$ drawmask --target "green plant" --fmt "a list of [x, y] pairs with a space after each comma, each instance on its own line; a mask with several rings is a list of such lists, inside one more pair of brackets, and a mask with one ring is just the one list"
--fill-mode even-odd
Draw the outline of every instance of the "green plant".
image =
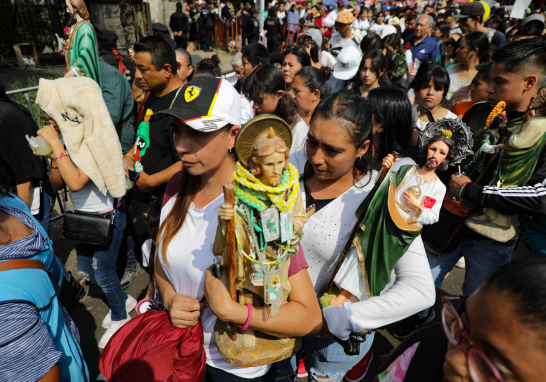
[[[32, 106], [32, 111], [34, 114], [36, 122], [39, 127], [46, 125], [48, 122], [45, 112], [39, 107], [35, 103], [36, 96], [37, 94], [37, 90], [29, 92], [30, 99]], [[16, 90], [27, 87], [31, 87], [38, 86], [40, 78], [36, 74], [28, 77], [25, 84], [18, 78], [11, 83], [6, 84], [6, 91]], [[8, 96], [11, 100], [23, 106], [28, 110], [28, 104], [23, 92]]]

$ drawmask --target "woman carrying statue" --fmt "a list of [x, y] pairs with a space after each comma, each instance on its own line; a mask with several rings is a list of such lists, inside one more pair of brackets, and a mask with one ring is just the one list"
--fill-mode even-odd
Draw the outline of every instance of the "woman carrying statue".
[[[223, 184], [233, 182], [235, 172], [238, 168], [233, 151], [240, 128], [240, 97], [228, 82], [219, 78], [199, 77], [185, 85], [181, 90], [171, 109], [156, 113], [159, 118], [163, 114], [174, 116], [172, 126], [175, 144], [184, 166], [178, 186], [179, 192], [168, 201], [162, 209], [160, 230], [158, 236], [158, 253], [155, 265], [155, 277], [158, 288], [173, 325], [182, 328], [194, 326], [200, 320], [204, 333], [204, 346], [207, 357], [207, 381], [273, 381], [276, 375], [276, 368], [269, 365], [250, 367], [240, 367], [229, 364], [222, 358], [215, 341], [214, 331], [217, 319], [277, 337], [315, 336], [319, 333], [321, 320], [320, 311], [306, 268], [305, 260], [301, 251], [292, 255], [286, 280], [291, 288], [287, 297], [289, 301], [280, 308], [279, 314], [273, 318], [266, 319], [263, 308], [242, 305], [232, 300], [225, 285], [227, 272], [223, 272], [221, 281], [213, 273], [213, 249], [219, 224], [219, 211], [224, 208]], [[272, 169], [262, 173], [270, 176], [269, 184], [273, 186], [278, 180], [277, 170]], [[285, 147], [279, 142], [279, 147], [280, 160], [284, 162], [289, 143]], [[263, 161], [260, 165], [262, 170], [266, 164], [275, 167], [275, 163], [267, 163]], [[302, 224], [293, 219], [294, 230]], [[243, 219], [237, 216], [237, 224], [242, 224]]]
[[[309, 266], [308, 271], [318, 297], [322, 294], [333, 275], [335, 267], [357, 221], [356, 211], [373, 187], [379, 172], [370, 170], [373, 163], [370, 147], [372, 139], [372, 107], [368, 101], [349, 91], [341, 91], [328, 96], [319, 103], [312, 116], [306, 147], [308, 161], [301, 183], [301, 187], [308, 217], [301, 243]], [[318, 381], [326, 375], [330, 380], [339, 382], [345, 377], [350, 380], [360, 380], [366, 373], [371, 354], [366, 356], [372, 345], [375, 335], [370, 331], [359, 346], [359, 355], [346, 355], [343, 346], [334, 339], [347, 340], [352, 331], [371, 330], [397, 321], [434, 304], [435, 291], [421, 238], [417, 236], [407, 250], [395, 264], [393, 270], [396, 280], [385, 288], [382, 295], [349, 304], [323, 308], [321, 337], [303, 337], [303, 346], [308, 356], [304, 361], [310, 381]], [[297, 357], [277, 363], [278, 381], [296, 381]]]
[[99, 67], [98, 54], [98, 50], [96, 34], [93, 26], [90, 22], [90, 18], [89, 13], [83, 0], [66, 0], [67, 10], [71, 17], [75, 18], [76, 22], [71, 28], [68, 40], [63, 41], [63, 47], [67, 72], [64, 77], [76, 77], [80, 76], [89, 77], [96, 81], [102, 89], [102, 85]]

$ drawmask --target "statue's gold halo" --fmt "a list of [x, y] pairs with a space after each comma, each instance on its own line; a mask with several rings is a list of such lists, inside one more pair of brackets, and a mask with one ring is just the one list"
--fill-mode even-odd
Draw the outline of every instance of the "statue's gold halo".
[[282, 119], [274, 115], [267, 114], [257, 116], [246, 123], [240, 130], [236, 138], [235, 145], [235, 151], [240, 162], [244, 167], [248, 168], [248, 162], [251, 156], [253, 147], [257, 139], [262, 135], [268, 133], [270, 126], [275, 131], [275, 135], [281, 137], [284, 141], [288, 149], [290, 149], [292, 144], [292, 132], [288, 124]]

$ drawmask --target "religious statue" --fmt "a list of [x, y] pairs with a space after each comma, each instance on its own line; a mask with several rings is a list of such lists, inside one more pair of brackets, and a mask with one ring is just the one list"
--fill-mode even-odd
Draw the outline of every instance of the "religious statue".
[[391, 273], [396, 264], [419, 234], [423, 226], [436, 223], [439, 219], [440, 210], [447, 189], [436, 175], [436, 170], [444, 170], [462, 161], [471, 151], [473, 142], [469, 128], [459, 119], [443, 119], [429, 124], [426, 129], [420, 133], [421, 139], [420, 151], [421, 155], [419, 165], [403, 165], [395, 173], [387, 173], [394, 161], [390, 154], [383, 162], [382, 175], [383, 179], [376, 191], [372, 190], [357, 212], [360, 219], [350, 252], [340, 265], [333, 278], [333, 282], [340, 290], [339, 295], [327, 293], [320, 298], [323, 307], [339, 305], [348, 302], [354, 302], [374, 296], [378, 296], [391, 280]]
[[485, 167], [485, 162], [488, 154], [496, 154], [504, 145], [503, 143], [499, 143], [500, 132], [506, 128], [508, 119], [505, 112], [506, 104], [503, 100], [493, 108], [488, 117], [485, 124], [489, 129], [483, 135], [481, 145], [473, 156], [464, 168], [465, 175], [472, 179], [474, 179], [482, 173]]
[[67, 11], [77, 22], [71, 27], [68, 40], [64, 42], [66, 51], [64, 50], [67, 73], [64, 77], [79, 76], [89, 77], [97, 82], [102, 90], [102, 85], [99, 67], [98, 48], [96, 34], [94, 28], [90, 22], [90, 16], [83, 0], [66, 0]]
[[[287, 301], [291, 288], [288, 278], [290, 259], [298, 250], [297, 245], [301, 238], [303, 226], [308, 220], [301, 197], [299, 187], [299, 175], [295, 167], [288, 162], [292, 138], [290, 127], [280, 118], [270, 115], [263, 115], [253, 119], [244, 126], [238, 134], [235, 145], [235, 151], [239, 160], [234, 175], [234, 187], [235, 201], [233, 206], [226, 203], [221, 206], [219, 213], [220, 222], [215, 241], [213, 254], [222, 256], [222, 265], [229, 266], [230, 261], [228, 250], [229, 239], [226, 232], [226, 222], [233, 218], [236, 247], [234, 256], [235, 270], [234, 280], [238, 294], [238, 303], [268, 308], [266, 319], [274, 319]], [[290, 357], [295, 349], [294, 339], [265, 339], [250, 329], [245, 329], [241, 340], [230, 342], [229, 338], [224, 338], [228, 345], [216, 334], [218, 347], [226, 362], [239, 366], [255, 366]], [[254, 348], [258, 355], [249, 363], [225, 354], [246, 353], [233, 350], [238, 346], [244, 346], [247, 350]], [[273, 351], [266, 357], [265, 345], [259, 343], [266, 340], [275, 344], [273, 348], [283, 348], [277, 354]], [[232, 351], [225, 349], [232, 345]]]
[[[537, 164], [541, 152], [546, 144], [546, 88], [540, 90], [536, 97], [532, 99], [527, 111], [528, 118], [519, 128], [514, 131], [500, 151], [500, 157], [490, 185], [500, 188], [523, 186], [528, 182]], [[515, 237], [519, 227], [518, 214], [505, 215], [491, 208], [483, 208], [483, 212], [479, 212], [468, 219], [464, 222], [469, 228], [487, 237], [500, 242], [505, 242]], [[531, 116], [533, 110], [535, 115]]]

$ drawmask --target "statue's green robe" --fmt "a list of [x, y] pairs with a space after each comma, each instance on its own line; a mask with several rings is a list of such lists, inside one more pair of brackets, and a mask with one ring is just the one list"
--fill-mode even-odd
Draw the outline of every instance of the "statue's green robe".
[[[373, 198], [363, 219], [359, 224], [359, 231], [353, 241], [356, 247], [366, 288], [370, 297], [379, 295], [391, 280], [391, 273], [398, 261], [405, 253], [414, 240], [420, 233], [420, 228], [409, 230], [400, 229], [392, 219], [389, 209], [389, 191], [392, 183], [395, 189], [403, 181], [413, 166], [406, 165], [400, 167], [397, 172], [388, 174], [383, 181]], [[361, 206], [357, 211], [356, 216], [360, 215]]]
[[67, 71], [75, 69], [78, 76], [82, 76], [91, 78], [97, 82], [102, 90], [102, 85], [99, 67], [99, 61], [97, 40], [95, 31], [92, 25], [87, 21], [84, 20], [79, 22], [72, 27], [68, 43], [68, 48], [66, 52], [66, 57]]

